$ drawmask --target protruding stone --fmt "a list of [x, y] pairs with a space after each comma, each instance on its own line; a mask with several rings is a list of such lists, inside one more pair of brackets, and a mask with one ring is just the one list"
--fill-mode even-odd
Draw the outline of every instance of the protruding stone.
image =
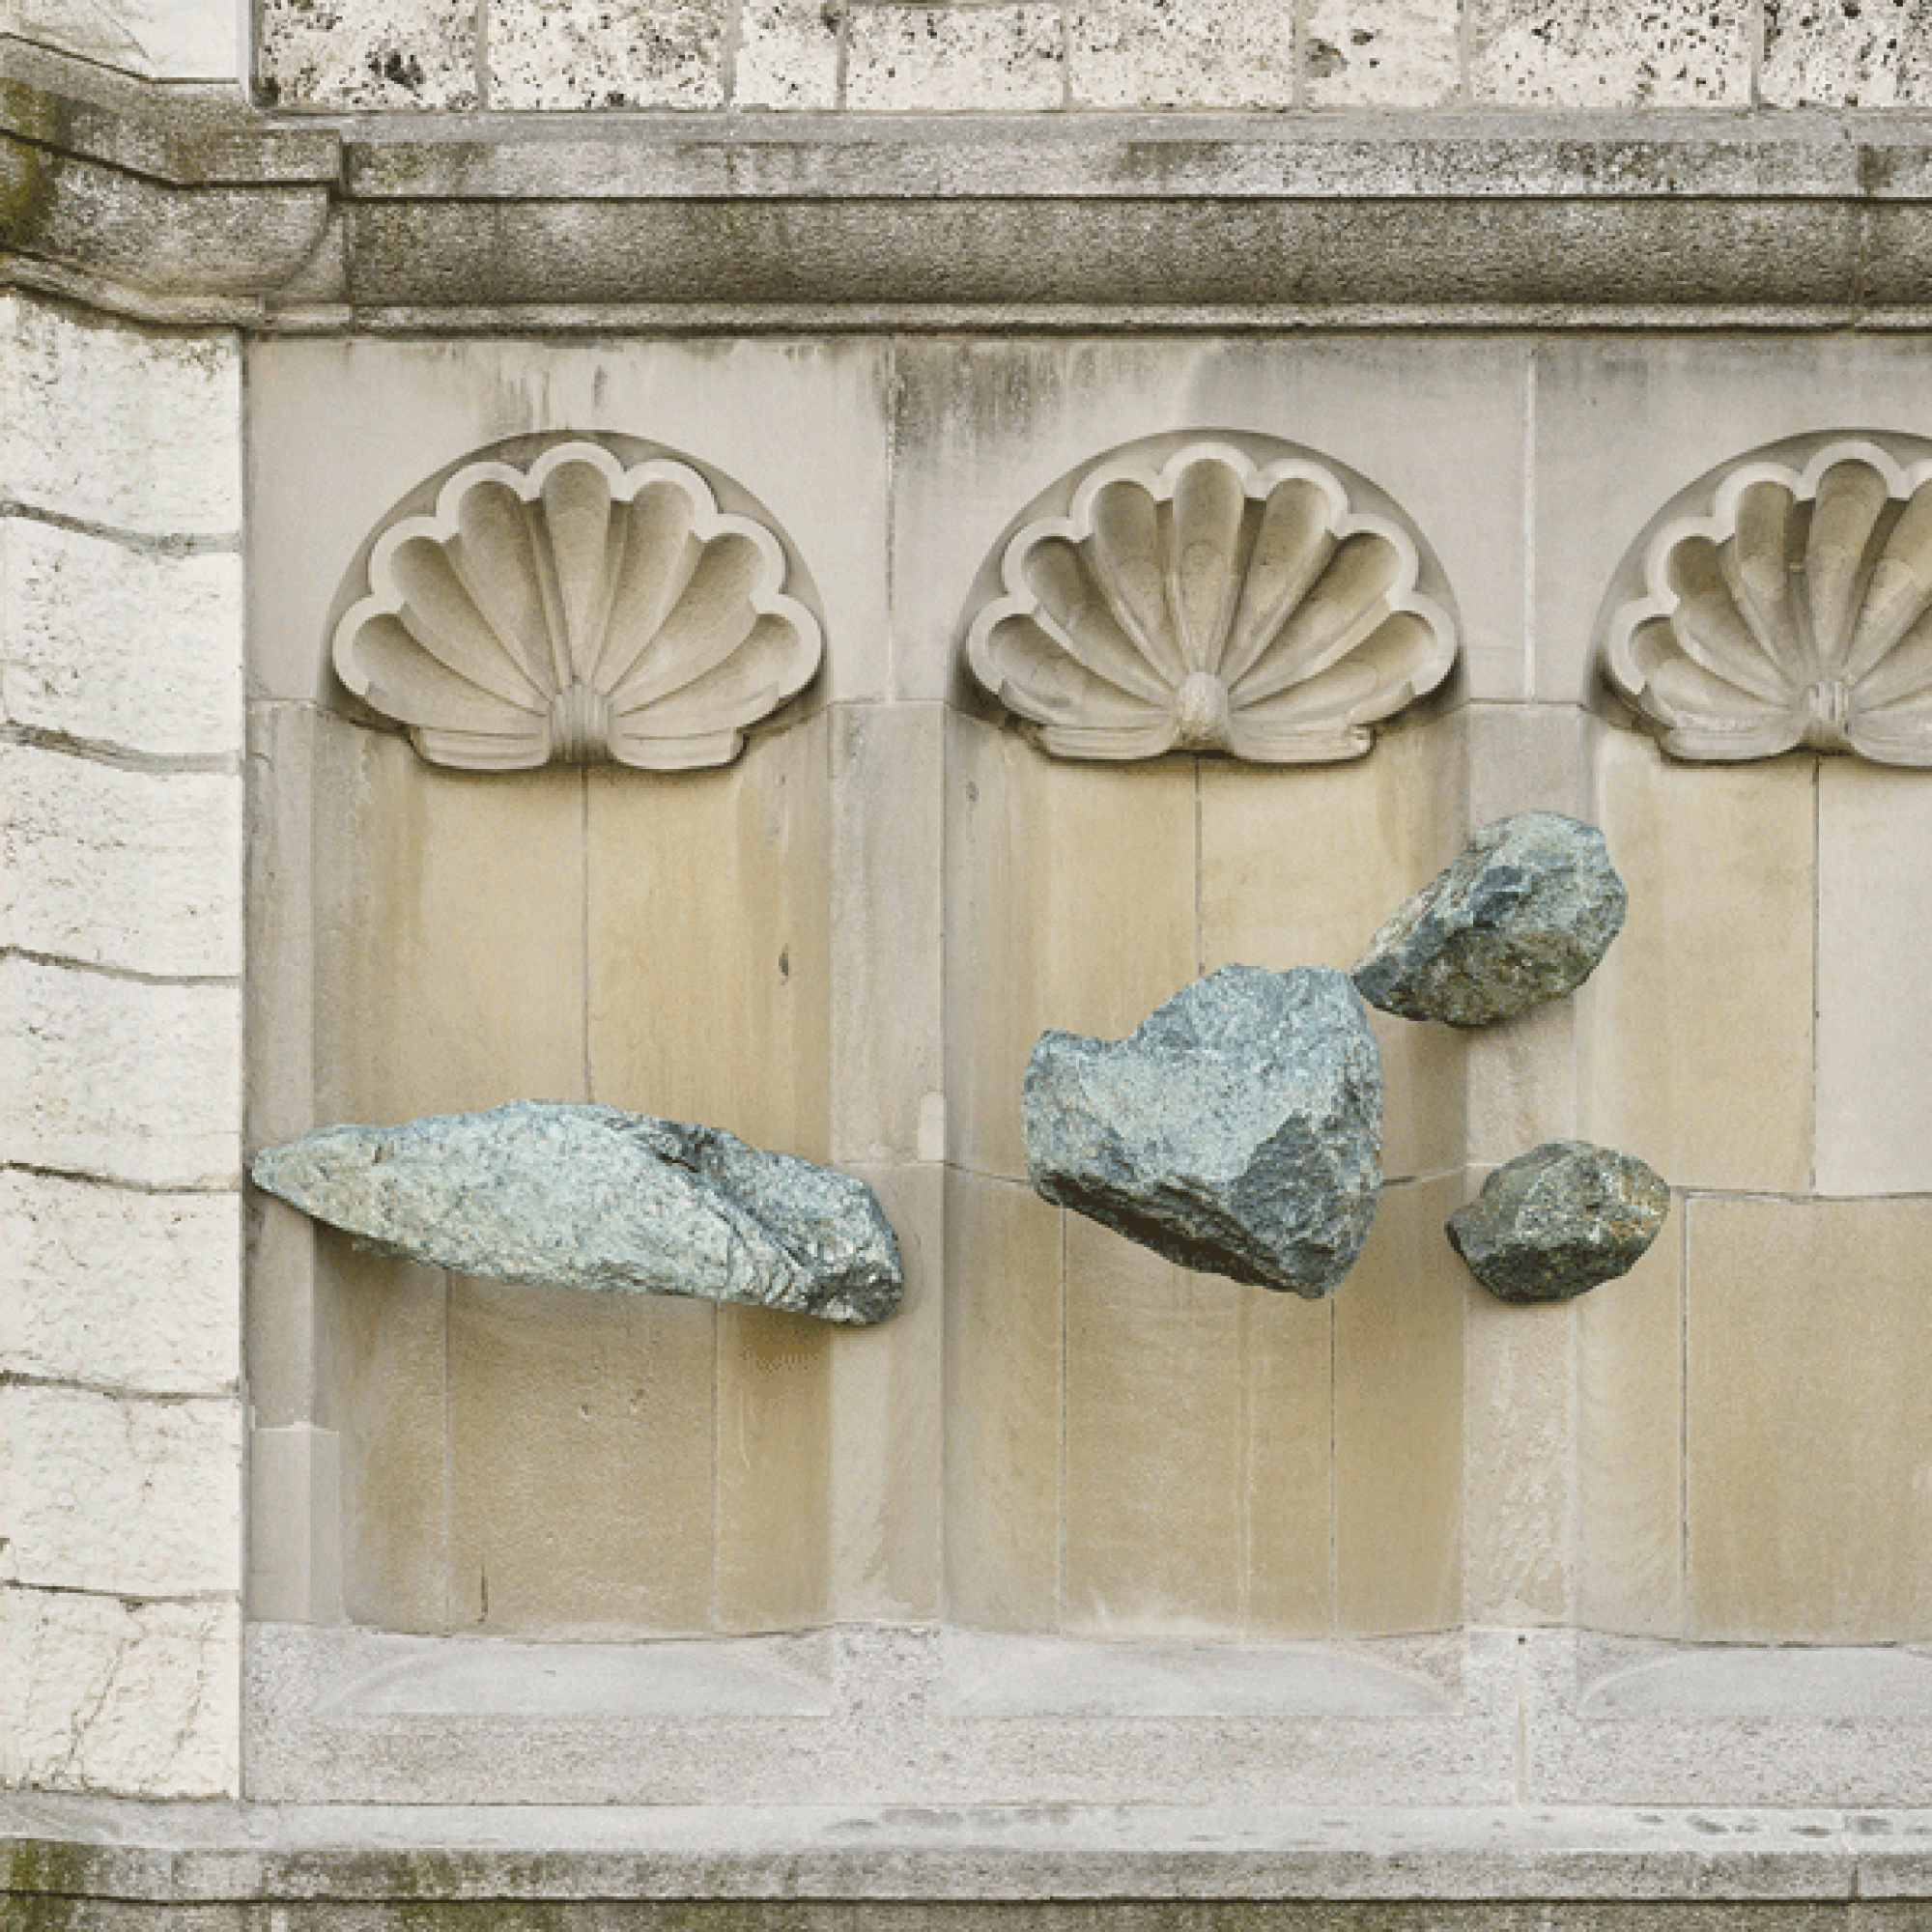
[[1517, 1302], [1566, 1300], [1628, 1272], [1651, 1245], [1669, 1212], [1669, 1184], [1636, 1157], [1581, 1141], [1548, 1142], [1503, 1166], [1490, 1177], [1476, 1201], [1456, 1211], [1446, 1226], [1450, 1241], [1482, 1284], [1502, 1300]]
[[1344, 973], [1309, 966], [1280, 974], [1235, 964], [1188, 985], [1118, 1043], [1054, 1030], [1037, 1041], [1022, 1086], [1022, 1125], [1032, 1179], [1041, 1196], [1098, 1221], [1180, 1265], [1314, 1298], [1332, 1292], [1356, 1259], [1375, 1215], [1380, 1185], [1381, 1073], [1365, 1010]]
[[1405, 1017], [1475, 1027], [1514, 1018], [1574, 991], [1595, 969], [1622, 925], [1628, 902], [1625, 889], [1610, 864], [1602, 833], [1592, 827], [1549, 811], [1529, 811], [1493, 822], [1480, 830], [1447, 869], [1404, 904], [1378, 931], [1352, 975], [1356, 987], [1374, 1006]]
[[727, 1132], [578, 1103], [515, 1102], [489, 1112], [422, 1119], [392, 1128], [338, 1125], [256, 1155], [255, 1183], [383, 1254], [510, 1282], [625, 1293], [677, 1294], [767, 1307], [854, 1324], [879, 1321], [896, 1310], [903, 1286], [898, 1245], [869, 1188], [855, 1179], [749, 1146]]

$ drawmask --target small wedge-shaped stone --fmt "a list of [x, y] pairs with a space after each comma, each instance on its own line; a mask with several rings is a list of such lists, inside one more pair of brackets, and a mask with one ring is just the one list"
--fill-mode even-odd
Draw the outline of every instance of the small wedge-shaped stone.
[[1647, 1250], [1668, 1216], [1669, 1185], [1639, 1158], [1579, 1141], [1547, 1143], [1504, 1165], [1489, 1178], [1476, 1200], [1457, 1211], [1446, 1224], [1450, 1241], [1484, 1286], [1502, 1300], [1517, 1302], [1566, 1300], [1628, 1272]]
[[589, 1105], [520, 1101], [487, 1112], [420, 1119], [396, 1127], [336, 1126], [259, 1153], [251, 1169], [257, 1184], [379, 1253], [509, 1282], [613, 1292], [683, 1295], [773, 1308], [854, 1324], [881, 1321], [899, 1304], [903, 1278], [897, 1243], [869, 1188], [855, 1179], [751, 1147], [727, 1132]]
[[1185, 987], [1118, 1043], [1054, 1030], [1037, 1041], [1022, 1086], [1022, 1127], [1032, 1179], [1044, 1199], [1075, 1209], [1183, 1266], [1313, 1298], [1332, 1292], [1356, 1258], [1374, 1218], [1380, 1187], [1381, 1073], [1365, 1010], [1344, 973], [1306, 967], [1279, 974], [1237, 964]]
[[1404, 1017], [1474, 1027], [1511, 1019], [1574, 991], [1597, 966], [1624, 923], [1628, 895], [1608, 858], [1603, 835], [1593, 827], [1551, 812], [1530, 811], [1493, 822], [1480, 830], [1447, 869], [1404, 904], [1378, 931], [1352, 975], [1357, 990], [1375, 1006]]

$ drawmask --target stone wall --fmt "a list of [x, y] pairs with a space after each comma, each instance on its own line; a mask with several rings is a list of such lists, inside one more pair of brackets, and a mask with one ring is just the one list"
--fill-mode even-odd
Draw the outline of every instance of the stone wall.
[[262, 100], [287, 109], [574, 110], [622, 108], [1031, 112], [1148, 108], [1446, 111], [1534, 109], [1775, 110], [1922, 108], [1932, 104], [1932, 23], [1912, 0], [263, 0], [255, 69]]

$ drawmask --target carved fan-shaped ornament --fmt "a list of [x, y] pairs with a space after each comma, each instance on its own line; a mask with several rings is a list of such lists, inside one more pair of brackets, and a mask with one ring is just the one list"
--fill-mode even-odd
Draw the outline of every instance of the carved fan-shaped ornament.
[[577, 439], [554, 443], [526, 464], [485, 458], [459, 469], [440, 489], [432, 513], [403, 517], [381, 533], [368, 555], [367, 591], [339, 621], [332, 657], [343, 683], [371, 708], [406, 725], [420, 754], [439, 765], [502, 771], [608, 761], [660, 771], [726, 764], [742, 750], [744, 730], [797, 694], [816, 671], [822, 650], [819, 621], [785, 591], [787, 554], [774, 531], [753, 518], [722, 511], [707, 481], [689, 466], [662, 456], [629, 465], [600, 444]]
[[1747, 461], [1724, 474], [1703, 512], [1665, 521], [1643, 552], [1643, 594], [1615, 609], [1605, 637], [1604, 661], [1609, 679], [1641, 713], [1663, 728], [1663, 750], [1689, 761], [1759, 759], [1803, 747], [1907, 766], [1932, 766], [1932, 456], [1907, 465], [1871, 440], [1836, 440], [1804, 458]]
[[1078, 480], [1066, 512], [1024, 523], [1000, 553], [998, 594], [976, 612], [966, 646], [974, 675], [1055, 754], [1073, 758], [1136, 760], [1181, 749], [1279, 764], [1350, 759], [1371, 750], [1370, 726], [1440, 684], [1457, 657], [1456, 624], [1446, 606], [1417, 589], [1422, 564], [1416, 540], [1396, 519], [1355, 507], [1340, 473], [1302, 454], [1257, 459], [1228, 440], [1187, 442], [1164, 461], [1128, 454], [1102, 461]]

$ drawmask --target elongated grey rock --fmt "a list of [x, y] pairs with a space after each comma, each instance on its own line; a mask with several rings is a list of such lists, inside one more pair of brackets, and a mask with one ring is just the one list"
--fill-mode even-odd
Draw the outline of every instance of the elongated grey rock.
[[1530, 811], [1493, 822], [1477, 833], [1448, 868], [1402, 906], [1378, 931], [1352, 974], [1356, 987], [1374, 1006], [1402, 1016], [1474, 1028], [1513, 1018], [1574, 991], [1597, 966], [1624, 923], [1628, 897], [1598, 829], [1551, 812]]
[[1446, 1226], [1450, 1241], [1484, 1286], [1504, 1301], [1522, 1302], [1569, 1299], [1630, 1271], [1655, 1239], [1669, 1211], [1669, 1185], [1639, 1158], [1581, 1141], [1548, 1142], [1503, 1166], [1488, 1179], [1476, 1201], [1456, 1211]]
[[257, 1184], [379, 1253], [514, 1283], [629, 1293], [683, 1295], [767, 1307], [849, 1323], [876, 1323], [896, 1310], [903, 1287], [895, 1238], [868, 1186], [803, 1160], [753, 1148], [727, 1132], [589, 1105], [517, 1101], [488, 1112], [420, 1119], [396, 1127], [335, 1126], [256, 1155], [251, 1172]]
[[1357, 1257], [1376, 1212], [1380, 1187], [1381, 1072], [1366, 1013], [1346, 974], [1309, 966], [1280, 974], [1236, 964], [1192, 983], [1118, 1043], [1054, 1030], [1038, 1039], [1024, 1079], [1021, 1107], [1023, 1134], [1033, 1183], [1044, 1198], [1081, 1212], [1183, 1266], [1313, 1298], [1331, 1293]]

